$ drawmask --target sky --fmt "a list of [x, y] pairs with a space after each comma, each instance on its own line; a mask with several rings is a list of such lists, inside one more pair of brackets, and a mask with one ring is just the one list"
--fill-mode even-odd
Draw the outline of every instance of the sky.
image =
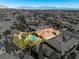
[[0, 5], [4, 5], [10, 7], [11, 8], [13, 8], [21, 6], [36, 7], [44, 6], [55, 7], [64, 7], [75, 8], [79, 8], [79, 0], [0, 0]]

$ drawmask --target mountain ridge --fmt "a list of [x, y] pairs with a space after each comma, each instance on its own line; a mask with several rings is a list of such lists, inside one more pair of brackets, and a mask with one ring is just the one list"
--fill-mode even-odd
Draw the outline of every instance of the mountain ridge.
[[2, 5], [0, 3], [0, 8], [8, 8], [8, 6]]
[[55, 10], [53, 9], [58, 10], [79, 10], [79, 8], [75, 8], [63, 7], [52, 7], [46, 6], [34, 7], [22, 6], [21, 6], [18, 8], [15, 9], [33, 9], [38, 10], [36, 9], [41, 10]]

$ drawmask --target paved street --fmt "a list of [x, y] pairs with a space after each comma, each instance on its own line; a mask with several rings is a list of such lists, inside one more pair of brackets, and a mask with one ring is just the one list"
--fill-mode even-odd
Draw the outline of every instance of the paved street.
[[6, 53], [4, 53], [0, 55], [0, 59], [19, 59], [19, 58]]

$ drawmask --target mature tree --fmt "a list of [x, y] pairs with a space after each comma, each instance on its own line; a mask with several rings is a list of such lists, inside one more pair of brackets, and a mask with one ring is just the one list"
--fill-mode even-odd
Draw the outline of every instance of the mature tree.
[[12, 32], [10, 30], [6, 30], [3, 34], [4, 35], [8, 35]]
[[24, 31], [28, 26], [26, 23], [26, 20], [24, 15], [19, 15], [17, 18], [17, 19], [19, 22], [18, 26], [17, 27], [18, 30]]

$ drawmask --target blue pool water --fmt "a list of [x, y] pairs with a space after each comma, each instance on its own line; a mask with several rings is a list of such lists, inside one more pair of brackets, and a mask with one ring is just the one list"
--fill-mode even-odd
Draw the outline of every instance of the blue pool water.
[[33, 40], [37, 40], [37, 37], [36, 36], [32, 36], [31, 39]]

